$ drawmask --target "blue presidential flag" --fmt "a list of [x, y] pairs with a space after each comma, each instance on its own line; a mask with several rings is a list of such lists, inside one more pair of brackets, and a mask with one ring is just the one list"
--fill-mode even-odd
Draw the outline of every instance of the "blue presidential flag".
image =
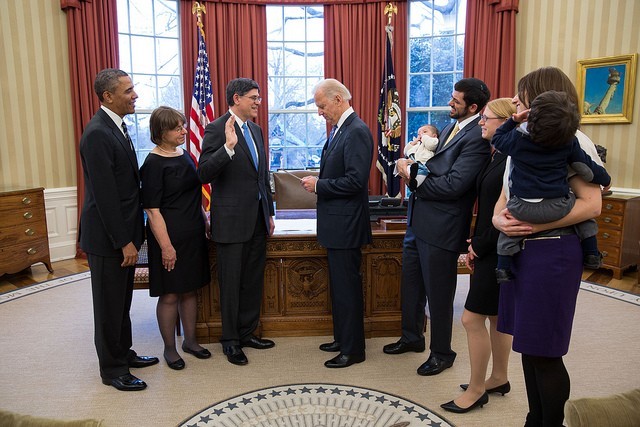
[[398, 92], [396, 86], [391, 50], [391, 31], [387, 27], [386, 48], [386, 59], [384, 67], [379, 103], [378, 116], [378, 136], [379, 134], [377, 167], [383, 176], [383, 180], [386, 186], [386, 194], [390, 197], [400, 197], [400, 178], [394, 175], [395, 164], [400, 155], [401, 117], [401, 112]]

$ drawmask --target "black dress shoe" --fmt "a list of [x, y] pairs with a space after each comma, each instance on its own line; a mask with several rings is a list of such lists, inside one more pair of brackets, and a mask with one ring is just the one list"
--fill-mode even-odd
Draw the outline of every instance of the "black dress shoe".
[[159, 359], [156, 357], [144, 356], [140, 356], [136, 355], [128, 360], [128, 366], [132, 368], [142, 368], [154, 365], [159, 363]]
[[337, 356], [329, 360], [324, 363], [325, 367], [330, 368], [344, 368], [352, 365], [356, 363], [360, 363], [365, 361], [365, 354], [355, 354], [347, 355], [342, 353]]
[[424, 376], [429, 376], [436, 375], [449, 368], [453, 365], [453, 361], [446, 361], [437, 357], [432, 355], [428, 359], [427, 361], [420, 366], [417, 370], [417, 374]]
[[383, 352], [387, 354], [400, 354], [405, 353], [410, 351], [417, 352], [424, 352], [425, 348], [424, 342], [417, 341], [411, 342], [405, 342], [400, 340], [398, 342], [386, 345], [383, 348]]
[[189, 348], [184, 346], [184, 343], [182, 346], [182, 350], [186, 353], [193, 355], [198, 358], [201, 359], [207, 359], [211, 357], [211, 355], [210, 351], [205, 348], [204, 348], [200, 350], [193, 350]]
[[275, 344], [272, 340], [264, 339], [259, 338], [253, 335], [249, 336], [250, 337], [240, 341], [240, 347], [248, 347], [256, 349], [267, 349], [271, 348], [275, 346]]
[[496, 269], [495, 271], [497, 283], [504, 283], [512, 281], [515, 278], [511, 270], [503, 269]]
[[124, 391], [136, 391], [143, 390], [148, 386], [145, 382], [138, 378], [128, 373], [115, 378], [111, 379], [102, 378], [103, 384], [112, 386], [119, 390]]
[[[510, 383], [507, 381], [506, 383], [496, 387], [492, 388], [486, 390], [487, 393], [498, 393], [502, 395], [503, 396], [508, 393], [510, 392], [511, 388]], [[467, 384], [460, 384], [460, 388], [466, 391], [469, 385]]]
[[227, 357], [228, 361], [233, 364], [242, 366], [248, 364], [248, 360], [246, 356], [239, 345], [235, 345], [224, 347], [223, 352]]
[[458, 413], [466, 413], [478, 407], [482, 407], [487, 404], [489, 400], [488, 394], [486, 391], [479, 399], [467, 408], [462, 408], [457, 405], [453, 400], [444, 404], [439, 405], [444, 409], [451, 412]]
[[166, 356], [165, 355], [165, 360], [170, 368], [174, 370], [181, 370], [185, 368], [185, 363], [183, 359], [179, 358], [175, 361], [171, 362], [168, 360]]
[[333, 352], [340, 351], [340, 345], [341, 344], [336, 341], [334, 341], [330, 343], [324, 343], [319, 346], [319, 349], [322, 351], [329, 352]]

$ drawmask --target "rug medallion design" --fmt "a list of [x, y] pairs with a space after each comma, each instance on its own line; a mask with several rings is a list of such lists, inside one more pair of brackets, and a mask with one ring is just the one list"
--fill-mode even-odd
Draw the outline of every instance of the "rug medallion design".
[[214, 404], [181, 423], [181, 427], [199, 427], [208, 426], [231, 427], [272, 426], [323, 427], [401, 427], [424, 426], [443, 427], [452, 425], [446, 420], [419, 404], [388, 393], [356, 386], [329, 384], [291, 384], [257, 390]]

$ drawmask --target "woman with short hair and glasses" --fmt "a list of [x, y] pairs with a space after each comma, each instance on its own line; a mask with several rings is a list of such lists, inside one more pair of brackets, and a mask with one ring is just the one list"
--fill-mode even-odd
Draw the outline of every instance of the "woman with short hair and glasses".
[[[476, 183], [478, 198], [478, 206], [474, 234], [469, 240], [468, 255], [465, 263], [473, 272], [462, 318], [462, 322], [467, 334], [471, 371], [469, 384], [461, 384], [464, 392], [454, 400], [441, 405], [445, 410], [458, 413], [465, 413], [488, 402], [488, 393], [499, 393], [503, 395], [511, 391], [507, 375], [509, 355], [511, 350], [511, 336], [497, 331], [497, 320], [500, 285], [496, 281], [495, 269], [497, 261], [496, 245], [499, 233], [492, 225], [493, 210], [501, 192], [506, 156], [492, 149], [492, 155], [478, 176]], [[483, 138], [490, 141], [496, 131], [516, 110], [510, 98], [501, 98], [488, 102], [479, 122]], [[493, 361], [491, 375], [485, 379], [490, 356]], [[489, 331], [485, 325], [489, 318]]]
[[172, 108], [162, 106], [154, 110], [150, 117], [151, 140], [156, 145], [147, 157], [141, 169], [142, 193], [143, 206], [148, 217], [147, 231], [150, 297], [159, 296], [156, 310], [159, 328], [164, 344], [164, 358], [170, 369], [179, 370], [186, 366], [176, 349], [175, 327], [179, 312], [184, 332], [183, 351], [202, 359], [209, 358], [212, 353], [198, 344], [196, 337], [196, 325], [197, 307], [196, 290], [210, 282], [208, 251], [206, 236], [206, 219], [201, 202], [201, 186], [194, 163], [189, 154], [179, 147], [184, 143], [187, 132], [184, 126], [186, 121], [182, 113]]

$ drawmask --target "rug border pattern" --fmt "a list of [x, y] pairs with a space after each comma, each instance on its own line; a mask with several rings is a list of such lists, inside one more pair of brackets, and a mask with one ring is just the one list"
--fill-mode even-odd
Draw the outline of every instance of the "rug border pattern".
[[87, 272], [77, 273], [42, 282], [14, 290], [3, 292], [5, 293], [0, 293], [0, 304], [12, 301], [53, 288], [71, 283], [74, 283], [91, 277], [90, 271]]
[[640, 295], [638, 295], [602, 285], [584, 280], [581, 281], [580, 289], [589, 292], [597, 294], [632, 304], [636, 306], [640, 306]]

